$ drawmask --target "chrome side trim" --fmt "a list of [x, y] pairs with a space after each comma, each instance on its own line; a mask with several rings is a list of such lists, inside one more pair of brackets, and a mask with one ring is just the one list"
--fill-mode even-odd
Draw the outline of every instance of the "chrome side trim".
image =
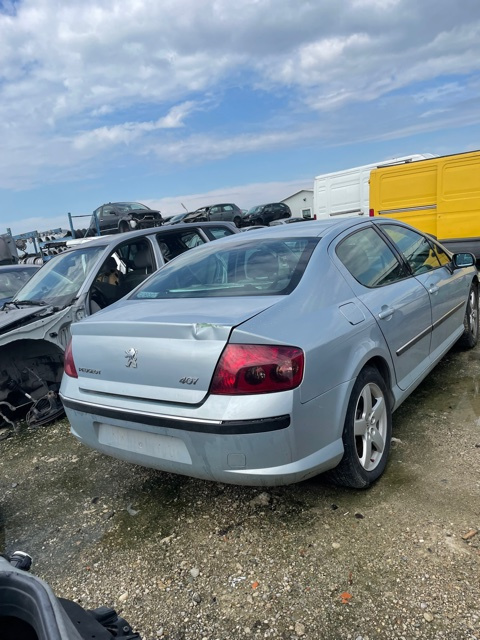
[[433, 325], [433, 329], [435, 329], [436, 328], [451, 316], [462, 307], [464, 306], [465, 302], [462, 302], [458, 304], [453, 308], [436, 321]]
[[461, 308], [462, 308], [465, 302], [461, 302], [437, 320], [429, 327], [428, 327], [421, 332], [396, 351], [396, 355], [399, 356], [406, 352], [410, 348], [413, 346], [424, 337], [437, 328], [444, 322]]
[[364, 215], [362, 210], [357, 208], [355, 209], [345, 210], [343, 211], [331, 213], [330, 212], [329, 217], [333, 217], [345, 215], [355, 214], [360, 215]]
[[433, 328], [431, 325], [425, 329], [416, 336], [410, 340], [396, 351], [396, 356], [400, 356], [422, 339], [422, 338], [432, 332]]
[[416, 211], [432, 210], [436, 210], [437, 206], [435, 203], [431, 205], [418, 206], [402, 208], [389, 209], [378, 211], [378, 215], [382, 215], [396, 213], [402, 213]]

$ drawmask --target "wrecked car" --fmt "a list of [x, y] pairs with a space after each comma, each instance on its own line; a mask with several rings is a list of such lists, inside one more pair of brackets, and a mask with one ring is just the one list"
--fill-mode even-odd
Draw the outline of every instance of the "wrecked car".
[[238, 232], [234, 224], [218, 222], [175, 226], [136, 231], [115, 236], [94, 238], [81, 243], [51, 259], [21, 288], [11, 301], [4, 304], [0, 313], [0, 424], [13, 426], [16, 421], [25, 417], [28, 424], [38, 426], [63, 415], [63, 407], [57, 395], [63, 371], [64, 352], [70, 337], [70, 325], [117, 301], [133, 289], [151, 273], [179, 254], [204, 243]]
[[94, 234], [99, 231], [99, 235], [125, 232], [138, 229], [145, 229], [159, 226], [163, 224], [163, 219], [160, 211], [151, 209], [142, 203], [134, 202], [117, 202], [104, 204], [94, 211], [87, 235]]

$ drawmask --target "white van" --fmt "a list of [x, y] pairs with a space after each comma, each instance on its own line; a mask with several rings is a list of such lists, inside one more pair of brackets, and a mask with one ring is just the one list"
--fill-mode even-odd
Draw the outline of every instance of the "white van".
[[369, 216], [369, 182], [371, 170], [380, 167], [412, 162], [435, 157], [431, 154], [412, 154], [414, 155], [400, 157], [389, 160], [369, 164], [349, 169], [317, 176], [314, 181], [314, 189], [313, 200], [314, 214], [317, 219], [334, 216], [349, 216], [362, 215]]

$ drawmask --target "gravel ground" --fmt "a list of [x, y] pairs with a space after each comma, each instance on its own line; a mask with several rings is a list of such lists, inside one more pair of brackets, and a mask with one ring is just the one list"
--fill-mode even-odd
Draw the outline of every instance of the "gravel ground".
[[147, 640], [166, 638], [171, 640], [302, 639], [352, 640], [411, 639], [480, 640], [480, 350], [466, 352], [453, 349], [394, 416], [393, 448], [385, 476], [367, 492], [334, 488], [322, 477], [290, 487], [263, 489], [215, 484], [129, 465], [88, 450], [72, 438], [66, 420], [34, 431], [23, 426], [0, 442], [1, 461], [0, 549], [10, 553], [19, 548], [34, 556], [33, 572], [48, 582], [57, 595], [78, 601], [83, 607], [113, 606]]

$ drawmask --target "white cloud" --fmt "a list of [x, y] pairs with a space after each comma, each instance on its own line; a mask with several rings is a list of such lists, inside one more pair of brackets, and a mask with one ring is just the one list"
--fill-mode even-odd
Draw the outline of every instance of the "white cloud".
[[82, 150], [88, 150], [90, 154], [98, 152], [99, 149], [112, 146], [119, 144], [129, 144], [144, 134], [158, 130], [182, 127], [185, 119], [195, 106], [193, 102], [187, 102], [172, 108], [167, 115], [152, 122], [127, 122], [120, 125], [102, 127], [80, 134], [73, 139], [72, 144], [74, 149]]
[[[184, 0], [72, 0], [24, 0], [18, 3], [2, 3], [0, 12], [0, 188], [22, 188], [90, 174], [118, 159], [114, 149], [128, 144], [130, 155], [152, 153], [158, 161], [181, 162], [187, 157], [196, 159], [225, 157], [232, 154], [274, 150], [324, 137], [327, 127], [343, 134], [340, 145], [359, 134], [343, 125], [352, 117], [348, 109], [367, 102], [377, 108], [381, 100], [398, 92], [409, 94], [420, 110], [416, 117], [423, 120], [421, 103], [429, 101], [429, 114], [448, 113], [452, 123], [465, 121], [465, 114], [453, 107], [461, 92], [452, 90], [470, 74], [478, 73], [480, 56], [480, 6], [477, 0], [457, 0], [454, 11], [447, 0], [341, 0], [331, 3], [300, 0]], [[274, 118], [259, 111], [244, 124], [240, 107], [236, 117], [193, 125], [193, 111], [200, 108], [223, 114], [225, 96], [232, 87], [278, 96]], [[377, 136], [389, 134], [386, 123]], [[419, 86], [440, 83], [441, 88]]]

